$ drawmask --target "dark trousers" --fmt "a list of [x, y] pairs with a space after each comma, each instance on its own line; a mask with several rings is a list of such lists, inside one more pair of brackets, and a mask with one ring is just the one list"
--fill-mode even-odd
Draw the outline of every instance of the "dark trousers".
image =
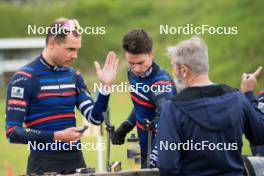
[[27, 172], [28, 176], [34, 173], [42, 175], [43, 173], [50, 172], [55, 172], [58, 174], [73, 174], [77, 168], [82, 168], [86, 167], [86, 165], [81, 151], [69, 151], [65, 152], [53, 152], [47, 153], [45, 152], [41, 153], [31, 152], [28, 158]]
[[[148, 144], [148, 131], [141, 129], [138, 127], [137, 129], [139, 140], [140, 147], [141, 153], [141, 167], [142, 169], [147, 168], [147, 160]], [[155, 143], [155, 135], [152, 134], [152, 142], [151, 146], [153, 146], [150, 148], [153, 148]]]

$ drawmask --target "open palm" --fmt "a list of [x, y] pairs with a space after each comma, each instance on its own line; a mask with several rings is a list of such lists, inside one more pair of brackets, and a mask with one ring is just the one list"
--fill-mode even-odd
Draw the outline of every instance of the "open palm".
[[105, 61], [104, 67], [101, 70], [99, 63], [97, 61], [94, 63], [95, 65], [97, 76], [100, 82], [104, 85], [112, 85], [112, 84], [114, 81], [116, 76], [117, 68], [119, 60], [116, 58], [116, 54], [112, 51], [110, 51], [107, 56], [106, 60]]

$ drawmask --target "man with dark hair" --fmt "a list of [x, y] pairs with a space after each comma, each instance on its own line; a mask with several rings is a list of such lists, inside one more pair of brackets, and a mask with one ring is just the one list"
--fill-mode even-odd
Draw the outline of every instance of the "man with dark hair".
[[264, 120], [261, 113], [257, 107], [257, 102], [252, 92], [257, 84], [256, 78], [260, 73], [262, 68], [257, 69], [255, 73], [251, 74], [244, 73], [242, 77], [241, 90], [242, 92], [227, 85], [214, 83], [209, 78], [208, 72], [209, 70], [207, 45], [198, 36], [184, 41], [168, 49], [177, 85], [181, 90], [173, 99], [163, 104], [158, 130], [157, 142], [158, 148], [158, 166], [161, 176], [175, 176], [179, 175], [198, 176], [214, 175], [237, 176], [244, 175], [244, 167], [241, 155], [241, 151], [243, 143], [242, 136], [244, 132], [246, 137], [252, 144], [264, 144]]
[[[79, 71], [69, 67], [73, 61], [77, 58], [78, 51], [81, 47], [81, 37], [77, 32], [79, 26], [78, 21], [64, 18], [56, 19], [52, 26], [55, 26], [55, 33], [52, 34], [51, 27], [46, 38], [46, 46], [40, 56], [14, 74], [8, 85], [6, 105], [6, 135], [11, 143], [17, 143], [28, 144], [31, 148], [31, 152], [28, 159], [27, 174], [34, 174], [41, 175], [45, 172], [57, 172], [57, 174], [67, 174], [74, 173], [76, 168], [86, 167], [82, 153], [79, 146], [82, 129], [76, 127], [76, 122], [74, 110], [75, 105], [78, 109], [88, 121], [96, 125], [100, 125], [103, 120], [102, 114], [107, 108], [110, 93], [101, 89], [96, 102], [94, 102]], [[115, 78], [118, 61], [114, 52], [109, 52], [102, 70], [96, 61], [95, 65], [98, 78], [102, 85], [111, 85]], [[39, 148], [35, 146], [45, 146], [45, 148]]]
[[140, 54], [145, 53], [145, 54], [153, 52], [152, 50], [153, 44], [152, 39], [148, 33], [147, 33], [143, 30], [131, 30], [123, 39], [123, 49], [127, 52], [131, 54]]
[[[148, 133], [146, 126], [147, 126], [146, 122], [148, 121], [153, 122], [148, 126], [152, 126], [148, 130], [152, 130], [152, 142], [156, 132], [156, 125], [159, 119], [160, 107], [163, 101], [171, 97], [176, 94], [176, 89], [174, 85], [173, 81], [167, 72], [159, 67], [153, 60], [154, 56], [152, 40], [149, 34], [141, 29], [134, 29], [129, 32], [124, 36], [123, 41], [123, 48], [125, 51], [125, 56], [127, 61], [129, 65], [128, 74], [128, 78], [130, 82], [131, 92], [131, 98], [134, 105], [133, 109], [127, 120], [123, 122], [117, 130], [113, 133], [112, 138], [112, 144], [123, 144], [126, 136], [135, 126], [137, 126], [137, 130], [140, 141], [141, 153], [141, 167], [145, 169], [147, 165], [148, 139]], [[155, 162], [157, 154], [155, 148], [151, 156], [152, 161], [150, 164], [155, 168]], [[150, 88], [147, 91], [144, 87]], [[153, 142], [152, 147], [155, 142]]]

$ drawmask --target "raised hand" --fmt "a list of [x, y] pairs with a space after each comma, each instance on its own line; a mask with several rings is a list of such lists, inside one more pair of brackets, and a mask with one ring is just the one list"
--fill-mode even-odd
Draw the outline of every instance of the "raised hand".
[[114, 81], [116, 76], [117, 68], [119, 60], [117, 59], [116, 54], [112, 51], [110, 51], [107, 56], [106, 60], [105, 61], [104, 67], [101, 70], [99, 63], [96, 61], [94, 62], [96, 70], [97, 76], [99, 80], [102, 84], [103, 86], [106, 85], [112, 85], [112, 84]]
[[252, 91], [256, 88], [257, 84], [257, 79], [256, 79], [260, 74], [262, 70], [262, 69], [261, 65], [254, 73], [246, 74], [248, 73], [243, 73], [242, 78], [241, 87], [241, 91], [245, 93], [245, 92]]

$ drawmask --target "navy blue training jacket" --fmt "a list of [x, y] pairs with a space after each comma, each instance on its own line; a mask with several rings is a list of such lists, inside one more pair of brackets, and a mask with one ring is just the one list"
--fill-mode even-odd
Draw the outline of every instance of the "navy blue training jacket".
[[76, 70], [70, 67], [59, 67], [49, 65], [41, 55], [34, 60], [34, 61], [23, 67], [13, 76], [8, 85], [6, 103], [6, 135], [11, 143], [26, 143], [34, 141], [38, 143], [49, 143], [54, 142], [53, 139], [54, 132], [67, 128], [76, 126], [76, 120], [74, 111], [75, 107], [79, 110], [88, 121], [96, 125], [102, 124], [103, 119], [102, 112], [106, 111], [109, 97], [110, 96], [99, 93], [97, 101], [94, 102], [79, 71]]

